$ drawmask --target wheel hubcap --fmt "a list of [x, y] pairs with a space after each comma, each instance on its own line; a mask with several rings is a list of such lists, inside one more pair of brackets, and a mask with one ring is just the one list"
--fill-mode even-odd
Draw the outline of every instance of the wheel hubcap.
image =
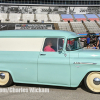
[[0, 73], [0, 78], [3, 79], [5, 78], [5, 74], [4, 73]]
[[99, 85], [100, 83], [100, 79], [99, 78], [95, 78], [94, 77], [93, 82], [95, 85]]

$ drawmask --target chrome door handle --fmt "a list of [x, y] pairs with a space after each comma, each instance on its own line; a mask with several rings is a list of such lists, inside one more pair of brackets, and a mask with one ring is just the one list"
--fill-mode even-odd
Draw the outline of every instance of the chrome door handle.
[[39, 54], [42, 55], [47, 55], [45, 54]]

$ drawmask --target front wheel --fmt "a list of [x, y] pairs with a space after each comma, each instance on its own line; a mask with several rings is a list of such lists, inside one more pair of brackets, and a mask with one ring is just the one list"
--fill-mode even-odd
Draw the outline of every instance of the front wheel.
[[84, 82], [87, 89], [91, 92], [96, 93], [100, 93], [100, 72], [93, 72], [89, 73], [84, 79]]
[[4, 72], [0, 71], [0, 87], [5, 87], [10, 86], [13, 82], [11, 75], [7, 72]]

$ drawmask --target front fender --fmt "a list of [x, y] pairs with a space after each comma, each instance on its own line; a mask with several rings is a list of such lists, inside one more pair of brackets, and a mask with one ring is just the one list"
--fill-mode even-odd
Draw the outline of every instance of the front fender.
[[75, 73], [77, 74], [71, 74], [71, 87], [78, 87], [79, 86], [81, 82], [88, 73], [93, 72], [100, 72], [100, 67], [96, 67], [98, 68], [88, 68], [84, 70], [80, 70], [82, 71], [79, 70]]

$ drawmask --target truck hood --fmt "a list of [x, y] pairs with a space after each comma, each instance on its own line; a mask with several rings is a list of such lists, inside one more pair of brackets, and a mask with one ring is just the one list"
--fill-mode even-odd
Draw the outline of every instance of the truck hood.
[[81, 49], [79, 52], [79, 57], [88, 57], [92, 58], [90, 57], [100, 58], [100, 50], [93, 50], [95, 49], [91, 50], [87, 50]]

